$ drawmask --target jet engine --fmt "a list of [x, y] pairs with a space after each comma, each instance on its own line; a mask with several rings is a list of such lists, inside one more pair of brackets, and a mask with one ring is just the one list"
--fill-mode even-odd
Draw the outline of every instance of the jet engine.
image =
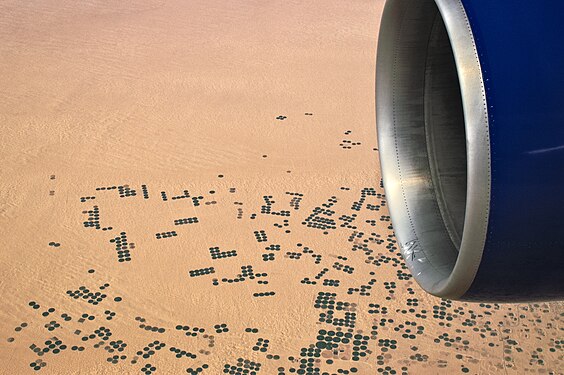
[[553, 0], [388, 0], [385, 5], [380, 28], [377, 56], [376, 90], [378, 139], [383, 180], [394, 230], [404, 258], [414, 277], [424, 290], [434, 295], [457, 300], [507, 302], [563, 299], [564, 292], [564, 1]]

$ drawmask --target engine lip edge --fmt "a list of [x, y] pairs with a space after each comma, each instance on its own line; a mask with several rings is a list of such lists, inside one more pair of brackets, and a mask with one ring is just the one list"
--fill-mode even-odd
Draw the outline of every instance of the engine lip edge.
[[[464, 69], [464, 74], [458, 74], [463, 105], [467, 142], [467, 166], [468, 170], [467, 197], [464, 230], [458, 259], [449, 278], [438, 292], [443, 295], [458, 298], [462, 297], [470, 288], [477, 274], [486, 242], [488, 228], [491, 193], [491, 154], [489, 134], [489, 118], [486, 94], [481, 65], [472, 29], [467, 15], [461, 0], [435, 0], [448, 32], [455, 58], [456, 67], [459, 72]], [[471, 66], [471, 74], [467, 68]]]
[[[438, 8], [448, 33], [457, 68], [463, 106], [467, 148], [467, 194], [464, 229], [459, 253], [451, 272], [432, 284], [421, 280], [420, 273], [414, 272], [414, 276], [423, 289], [430, 293], [443, 298], [464, 299], [464, 294], [470, 289], [478, 271], [485, 245], [488, 227], [491, 191], [491, 155], [489, 135], [489, 120], [483, 75], [474, 37], [462, 0], [434, 0]], [[396, 199], [401, 199], [394, 190], [394, 185], [401, 184], [401, 173], [393, 168], [399, 169], [399, 161], [395, 161], [397, 149], [390, 142], [390, 135], [394, 133], [394, 110], [393, 101], [386, 97], [392, 86], [393, 79], [381, 76], [383, 72], [388, 73], [385, 60], [391, 57], [382, 57], [380, 46], [394, 42], [380, 39], [377, 59], [376, 94], [377, 118], [381, 168], [390, 212], [402, 254], [411, 271], [417, 271], [417, 266], [409, 257], [411, 253], [406, 248], [409, 242], [403, 242], [407, 237], [405, 233], [414, 231], [405, 229], [409, 215], [407, 204], [393, 204]], [[380, 38], [393, 37], [390, 33], [385, 33], [381, 31]]]

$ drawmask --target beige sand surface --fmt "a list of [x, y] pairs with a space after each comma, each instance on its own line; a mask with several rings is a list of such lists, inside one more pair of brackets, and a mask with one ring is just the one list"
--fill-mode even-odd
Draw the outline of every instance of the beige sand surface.
[[172, 1], [44, 0], [0, 2], [0, 272], [0, 374], [200, 373], [205, 374], [488, 374], [563, 373], [562, 304], [483, 305], [451, 302], [424, 295], [403, 267], [390, 228], [380, 179], [374, 120], [374, 64], [381, 0], [245, 1], [205, 0]]

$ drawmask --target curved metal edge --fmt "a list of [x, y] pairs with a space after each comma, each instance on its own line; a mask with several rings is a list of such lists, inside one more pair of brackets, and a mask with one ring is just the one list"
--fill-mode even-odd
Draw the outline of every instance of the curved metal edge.
[[[435, 0], [445, 24], [453, 51], [459, 79], [465, 122], [467, 149], [467, 196], [464, 229], [459, 253], [452, 272], [434, 284], [424, 283], [424, 275], [414, 274], [415, 278], [426, 291], [439, 297], [457, 299], [464, 299], [464, 294], [470, 289], [479, 268], [485, 244], [489, 217], [491, 182], [491, 165], [488, 112], [481, 66], [471, 27], [461, 0]], [[376, 102], [377, 124], [391, 124], [394, 120], [393, 95], [378, 95], [379, 92], [385, 92], [391, 88], [394, 55], [381, 53], [385, 50], [390, 51], [394, 42], [388, 32], [392, 27], [386, 20], [386, 12], [393, 13], [388, 5], [395, 0], [388, 0], [384, 8], [378, 46], [376, 84]], [[401, 185], [401, 178], [398, 174], [398, 161], [395, 154], [394, 135], [393, 126], [378, 126], [378, 137], [382, 172], [389, 208], [392, 218], [404, 222], [409, 221], [409, 214], [398, 202], [397, 207], [393, 202], [403, 201]], [[409, 255], [403, 245], [411, 246], [413, 233], [406, 234], [396, 233], [404, 257]], [[398, 19], [398, 14], [390, 14], [390, 19]], [[407, 261], [410, 270], [414, 270]]]
[[465, 10], [461, 0], [435, 0], [445, 24], [451, 43], [458, 72], [465, 122], [467, 150], [467, 195], [464, 230], [458, 258], [451, 274], [447, 279], [440, 283], [432, 293], [448, 298], [459, 299], [467, 292], [475, 278], [481, 261], [486, 241], [489, 217], [491, 190], [491, 155], [489, 133], [488, 109], [484, 83], [480, 61], [471, 27]]
[[[413, 224], [413, 219], [406, 200], [406, 187], [403, 182], [401, 166], [401, 156], [398, 152], [398, 136], [396, 126], [396, 101], [395, 97], [396, 83], [396, 66], [401, 63], [398, 59], [398, 46], [400, 35], [398, 31], [402, 27], [402, 23], [409, 6], [417, 4], [417, 0], [388, 0], [385, 4], [381, 22], [377, 53], [376, 76], [376, 107], [378, 143], [382, 176], [387, 199], [387, 203], [400, 249], [408, 268], [416, 280], [423, 289], [431, 293], [437, 280], [446, 279], [450, 273], [450, 269], [443, 272], [432, 264], [424, 250], [419, 244], [419, 240]], [[422, 182], [411, 178], [408, 187]]]

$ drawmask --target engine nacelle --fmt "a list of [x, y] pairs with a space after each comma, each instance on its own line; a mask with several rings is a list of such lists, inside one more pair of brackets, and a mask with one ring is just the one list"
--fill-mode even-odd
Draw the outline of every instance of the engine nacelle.
[[403, 255], [417, 282], [427, 291], [440, 297], [473, 301], [526, 301], [562, 299], [564, 295], [564, 23], [564, 1], [553, 0], [388, 0], [385, 5], [380, 31], [377, 60], [377, 124], [383, 180], [394, 229]]

